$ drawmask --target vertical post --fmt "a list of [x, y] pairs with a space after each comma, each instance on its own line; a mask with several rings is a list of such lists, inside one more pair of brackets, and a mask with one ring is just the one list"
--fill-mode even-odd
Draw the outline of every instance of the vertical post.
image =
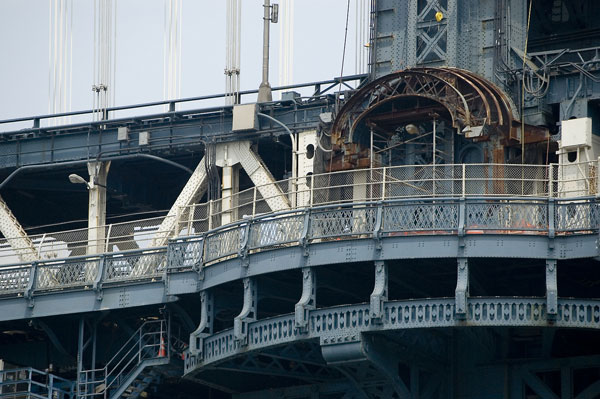
[[553, 198], [554, 196], [554, 167], [553, 169], [554, 164], [549, 164], [548, 167], [548, 186], [549, 184], [548, 190], [548, 194], [549, 198]]
[[383, 307], [384, 303], [388, 298], [388, 266], [386, 262], [382, 261], [375, 261], [375, 282], [373, 291], [370, 297], [370, 316], [373, 321], [381, 323], [383, 318]]
[[467, 299], [469, 287], [469, 277], [468, 262], [467, 258], [458, 258], [457, 261], [458, 265], [457, 272], [457, 284], [455, 292], [455, 311], [457, 318], [464, 319], [466, 318], [467, 308]]
[[270, 15], [270, 0], [264, 0], [263, 27], [263, 58], [262, 77], [262, 81], [259, 87], [259, 91], [257, 101], [259, 103], [272, 101], [272, 94], [270, 85], [268, 81], [269, 75], [269, 55]]
[[310, 197], [309, 201], [310, 207], [312, 207], [314, 202], [314, 175], [310, 175]]
[[257, 188], [255, 185], [253, 188], [253, 198], [252, 215], [253, 217], [256, 216], [256, 211], [257, 193]]
[[386, 198], [386, 179], [388, 167], [383, 167], [382, 189], [382, 194], [381, 199], [383, 202]]
[[545, 274], [546, 278], [546, 311], [549, 320], [554, 320], [557, 315], [557, 259], [547, 259], [546, 262]]
[[432, 192], [434, 198], [436, 194], [436, 139], [436, 120], [434, 116], [433, 123], [433, 141], [432, 168]]
[[77, 396], [80, 396], [86, 392], [80, 392], [81, 386], [84, 381], [82, 381], [83, 363], [84, 341], [84, 320], [82, 316], [79, 321], [78, 341], [77, 364]]
[[373, 167], [373, 150], [374, 146], [373, 129], [371, 126], [370, 133], [370, 168], [372, 171]]
[[105, 241], [105, 246], [104, 251], [105, 253], [109, 252], [109, 243], [111, 235], [112, 227], [114, 225], [110, 224], [108, 227], [107, 234]]
[[88, 247], [87, 254], [89, 255], [101, 253], [105, 247], [104, 241], [105, 237], [106, 211], [106, 189], [107, 177], [110, 166], [110, 161], [108, 162], [89, 162], [87, 166], [90, 177], [90, 181], [88, 185], [89, 189], [88, 220]]
[[213, 200], [210, 200], [208, 204], [208, 230], [212, 230], [213, 220]]
[[91, 380], [95, 382], [95, 373], [96, 355], [96, 351], [97, 329], [97, 323], [94, 323], [93, 329], [92, 332], [92, 346], [91, 361], [91, 365], [90, 369], [92, 370], [91, 373]]
[[462, 190], [462, 196], [464, 197], [466, 194], [466, 166], [463, 162], [462, 167], [462, 186], [461, 184]]
[[188, 235], [188, 236], [192, 234], [191, 230], [195, 215], [196, 204], [193, 204], [189, 212], [188, 223], [187, 227], [187, 231], [186, 235]]

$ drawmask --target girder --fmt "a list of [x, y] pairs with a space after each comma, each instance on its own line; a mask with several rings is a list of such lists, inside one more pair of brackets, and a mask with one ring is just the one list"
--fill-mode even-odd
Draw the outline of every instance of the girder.
[[38, 254], [32, 242], [4, 200], [0, 196], [0, 231], [11, 247], [21, 262], [32, 262], [38, 260]]

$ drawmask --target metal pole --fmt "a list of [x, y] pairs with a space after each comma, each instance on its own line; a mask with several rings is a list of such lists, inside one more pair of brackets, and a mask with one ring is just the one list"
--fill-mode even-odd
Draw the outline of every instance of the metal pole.
[[434, 117], [433, 122], [433, 156], [432, 181], [432, 185], [433, 195], [435, 198], [436, 192], [436, 140], [436, 120]]
[[270, 0], [264, 0], [263, 31], [263, 58], [262, 81], [259, 87], [258, 97], [257, 102], [261, 103], [264, 102], [272, 102], [272, 94], [270, 85], [268, 81], [269, 69], [269, 52], [270, 8]]
[[84, 336], [84, 320], [82, 316], [79, 321], [79, 330], [78, 343], [77, 366], [77, 393], [79, 397], [84, 393], [79, 391], [81, 387], [81, 375], [83, 370], [83, 366]]

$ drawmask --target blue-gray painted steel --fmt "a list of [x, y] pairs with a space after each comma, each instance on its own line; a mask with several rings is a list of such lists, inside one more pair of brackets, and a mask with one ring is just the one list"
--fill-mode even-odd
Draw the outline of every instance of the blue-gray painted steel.
[[562, 259], [593, 258], [598, 256], [599, 202], [594, 198], [582, 199], [576, 202], [536, 199], [516, 199], [512, 201], [492, 197], [485, 199], [466, 199], [459, 204], [455, 199], [401, 200], [379, 203], [333, 205], [263, 216], [224, 226], [197, 236], [174, 239], [167, 247], [36, 262], [0, 268], [0, 292], [3, 309], [0, 319], [7, 320], [156, 304], [168, 301], [171, 296], [193, 293], [232, 281], [268, 273], [325, 265], [400, 259], [458, 258], [499, 258]]
[[322, 345], [334, 345], [361, 341], [361, 334], [368, 332], [424, 328], [477, 327], [519, 327], [544, 327], [600, 329], [600, 300], [558, 299], [557, 317], [549, 320], [546, 311], [546, 299], [540, 298], [493, 297], [495, 298], [469, 298], [465, 319], [457, 316], [454, 299], [435, 299], [392, 301], [385, 302], [382, 323], [372, 323], [369, 304], [347, 305], [330, 308], [311, 310], [309, 328], [305, 334], [294, 327], [294, 313], [248, 323], [248, 345], [243, 346], [235, 339], [233, 329], [225, 330], [203, 339], [202, 359], [195, 353], [186, 353], [185, 370], [186, 375], [194, 370], [245, 352], [293, 342], [299, 340], [318, 339]]

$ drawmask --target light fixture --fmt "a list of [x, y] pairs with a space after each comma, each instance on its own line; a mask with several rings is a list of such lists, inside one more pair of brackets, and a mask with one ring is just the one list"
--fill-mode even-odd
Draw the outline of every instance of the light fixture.
[[88, 186], [88, 182], [82, 177], [76, 174], [70, 174], [68, 177], [70, 182], [74, 184], [84, 184], [87, 186]]
[[107, 188], [105, 185], [94, 182], [87, 182], [84, 178], [79, 175], [75, 174], [70, 174], [68, 177], [70, 182], [74, 184], [85, 184], [88, 189], [91, 189], [95, 187], [93, 186], [98, 186], [100, 187]]

